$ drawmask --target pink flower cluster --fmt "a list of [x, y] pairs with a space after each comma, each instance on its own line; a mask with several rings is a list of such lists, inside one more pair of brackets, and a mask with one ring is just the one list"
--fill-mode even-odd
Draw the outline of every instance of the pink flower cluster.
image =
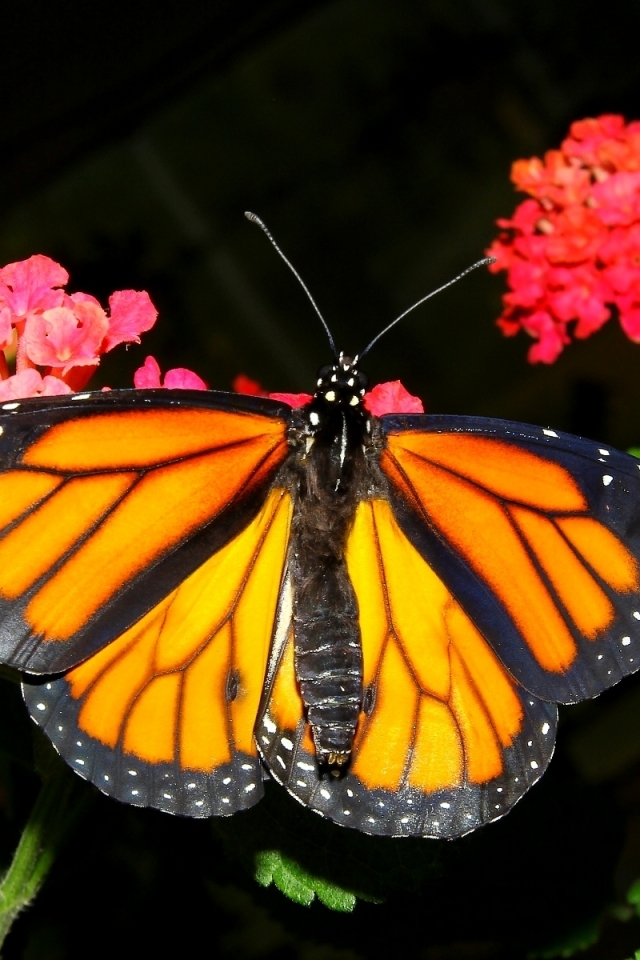
[[[10, 264], [0, 269], [0, 400], [67, 394], [82, 389], [88, 382], [102, 355], [121, 343], [140, 342], [140, 334], [150, 329], [156, 321], [157, 311], [145, 291], [124, 290], [114, 292], [109, 299], [109, 312], [105, 311], [95, 297], [82, 293], [69, 294], [63, 289], [69, 281], [67, 270], [44, 255], [35, 255], [26, 260]], [[204, 382], [189, 370], [177, 369], [166, 373], [164, 386], [206, 389]], [[149, 357], [133, 377], [137, 387], [161, 386], [159, 367], [153, 358]], [[15, 356], [15, 366], [9, 362]]]
[[631, 340], [640, 343], [640, 122], [625, 123], [623, 116], [605, 115], [575, 122], [560, 149], [547, 152], [543, 160], [535, 157], [513, 163], [511, 178], [517, 188], [531, 196], [515, 209], [513, 217], [496, 221], [503, 231], [486, 253], [497, 260], [490, 268], [494, 273], [506, 269], [510, 291], [503, 297], [504, 309], [498, 323], [505, 334], [510, 336], [522, 329], [536, 340], [528, 355], [530, 362], [553, 363], [570, 340], [571, 331], [576, 338], [588, 338], [608, 320], [614, 307], [624, 331]]

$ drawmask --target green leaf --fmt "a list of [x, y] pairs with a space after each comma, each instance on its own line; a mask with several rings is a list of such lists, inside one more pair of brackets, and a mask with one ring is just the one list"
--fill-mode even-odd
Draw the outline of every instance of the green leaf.
[[626, 898], [628, 903], [635, 907], [636, 912], [640, 917], [640, 879], [637, 879], [632, 885], [627, 892]]
[[320, 878], [315, 877], [292, 859], [284, 856], [278, 851], [261, 851], [256, 855], [255, 876], [257, 882], [266, 887], [272, 883], [292, 901], [309, 906], [316, 897], [328, 908], [342, 912], [352, 912], [356, 902], [355, 894], [342, 889], [338, 886]]
[[211, 827], [222, 841], [228, 858], [241, 866], [262, 886], [272, 885], [291, 900], [308, 905], [316, 899], [329, 909], [344, 912], [353, 911], [357, 900], [380, 902], [391, 896], [418, 894], [426, 882], [440, 875], [442, 870], [440, 861], [444, 851], [451, 852], [450, 844], [416, 838], [395, 838], [371, 837], [356, 831], [340, 827], [301, 806], [282, 789], [273, 783], [266, 783], [266, 797], [252, 809], [228, 818], [213, 818]]
[[51, 746], [47, 744], [47, 751], [41, 750], [42, 786], [24, 829], [10, 865], [0, 884], [0, 946], [4, 940], [17, 916], [36, 896], [72, 826], [92, 795], [57, 756]]
[[633, 448], [628, 448], [627, 452], [631, 455], [635, 457], [640, 459], [640, 447], [631, 447]]

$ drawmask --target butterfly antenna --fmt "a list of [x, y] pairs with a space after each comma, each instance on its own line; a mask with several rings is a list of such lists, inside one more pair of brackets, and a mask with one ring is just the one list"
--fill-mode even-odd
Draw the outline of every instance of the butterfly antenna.
[[246, 210], [244, 216], [250, 221], [258, 225], [269, 240], [277, 252], [294, 275], [303, 289], [321, 321], [327, 335], [334, 358], [338, 359], [338, 354], [333, 337], [327, 324], [308, 288], [298, 272], [279, 247], [273, 236], [263, 221], [255, 214]]
[[384, 335], [401, 320], [426, 301], [461, 279], [469, 273], [481, 266], [495, 262], [496, 258], [491, 257], [481, 259], [466, 269], [454, 278], [430, 293], [415, 303], [401, 314], [397, 318], [381, 331], [354, 360], [359, 360], [366, 355], [380, 338]]

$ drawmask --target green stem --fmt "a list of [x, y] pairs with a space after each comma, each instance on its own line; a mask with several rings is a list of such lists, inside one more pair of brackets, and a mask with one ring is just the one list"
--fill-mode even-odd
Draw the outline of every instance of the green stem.
[[31, 902], [39, 890], [69, 829], [83, 808], [89, 795], [86, 791], [80, 789], [73, 776], [63, 763], [56, 758], [55, 766], [44, 780], [28, 821], [24, 829], [10, 866], [0, 885], [0, 947], [3, 942], [19, 912]]

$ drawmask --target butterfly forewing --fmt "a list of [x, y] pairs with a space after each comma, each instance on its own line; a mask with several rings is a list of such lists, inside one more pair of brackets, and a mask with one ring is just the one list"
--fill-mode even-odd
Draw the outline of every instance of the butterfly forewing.
[[73, 666], [135, 623], [203, 562], [247, 526], [261, 506], [277, 468], [287, 454], [286, 421], [277, 415], [284, 409], [268, 401], [203, 393], [174, 395], [161, 391], [121, 391], [114, 393], [83, 395], [52, 402], [27, 401], [6, 405], [0, 417], [3, 470], [0, 476], [0, 655], [4, 663], [38, 673], [57, 672]]
[[394, 510], [405, 533], [433, 567], [517, 680], [533, 694], [557, 702], [572, 702], [593, 696], [640, 667], [640, 530], [638, 506], [640, 499], [640, 467], [636, 459], [586, 440], [509, 422], [447, 417], [388, 417], [382, 422], [389, 441], [380, 463], [391, 481]]

